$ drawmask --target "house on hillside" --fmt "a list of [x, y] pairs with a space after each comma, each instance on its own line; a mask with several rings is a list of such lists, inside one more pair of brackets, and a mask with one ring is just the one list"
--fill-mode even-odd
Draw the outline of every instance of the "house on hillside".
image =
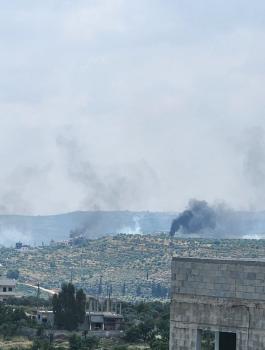
[[31, 318], [36, 320], [38, 324], [49, 325], [49, 326], [53, 326], [54, 322], [54, 315], [53, 311], [49, 310], [38, 310], [36, 316], [32, 317]]
[[16, 297], [16, 290], [15, 292], [16, 286], [16, 281], [11, 279], [4, 278], [0, 276], [0, 302], [6, 301], [8, 298], [12, 297]]

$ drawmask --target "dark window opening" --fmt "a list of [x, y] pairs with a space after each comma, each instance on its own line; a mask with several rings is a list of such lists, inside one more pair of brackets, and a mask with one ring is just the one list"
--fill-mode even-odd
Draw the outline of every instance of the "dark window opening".
[[220, 332], [219, 335], [219, 350], [236, 350], [236, 333]]
[[12, 287], [9, 287], [8, 290], [10, 292], [12, 292]]
[[5, 287], [3, 287], [3, 292], [6, 292], [7, 290], [7, 288]]
[[92, 329], [95, 330], [102, 330], [103, 328], [103, 324], [101, 323], [92, 323]]

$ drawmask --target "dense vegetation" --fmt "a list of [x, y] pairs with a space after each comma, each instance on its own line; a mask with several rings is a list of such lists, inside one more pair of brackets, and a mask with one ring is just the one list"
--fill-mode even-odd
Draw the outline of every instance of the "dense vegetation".
[[[46, 334], [43, 329], [39, 327], [33, 322], [29, 320], [26, 315], [22, 306], [13, 305], [11, 306], [0, 304], [0, 336], [7, 340], [21, 334], [22, 327], [33, 328], [35, 336], [32, 345], [24, 347], [28, 350], [62, 350], [66, 349], [73, 350], [92, 350], [98, 348], [116, 350], [127, 350], [131, 346], [139, 344], [154, 350], [164, 350], [168, 349], [169, 332], [169, 303], [154, 302], [148, 303], [123, 303], [124, 324], [123, 325], [123, 337], [106, 340], [93, 336], [89, 335], [89, 332], [77, 333], [74, 326], [78, 317], [80, 321], [83, 314], [83, 310], [78, 309], [78, 303], [73, 307], [74, 300], [73, 297], [74, 289], [71, 284], [63, 286], [60, 298], [64, 299], [64, 307], [70, 312], [71, 306], [75, 317], [69, 314], [63, 318], [70, 318], [73, 325], [69, 327], [69, 320], [65, 325], [73, 330], [67, 342], [63, 344], [59, 343], [52, 336], [52, 330], [47, 330]], [[28, 308], [28, 302], [24, 307]], [[62, 323], [58, 326], [62, 327]]]
[[143, 342], [148, 343], [151, 349], [158, 350], [164, 350], [168, 349], [169, 343], [169, 303], [152, 302], [154, 303], [140, 303], [135, 305], [131, 304], [126, 304], [124, 311], [125, 319], [125, 335], [124, 339], [129, 342]]
[[23, 309], [19, 308], [14, 308], [10, 306], [6, 306], [0, 303], [0, 335], [5, 339], [9, 338], [19, 333], [20, 330], [22, 326], [28, 325], [30, 321], [28, 319]]
[[[19, 282], [25, 282], [36, 285], [39, 281], [42, 287], [51, 288], [59, 288], [62, 283], [72, 281], [78, 288], [82, 288], [88, 294], [101, 294], [106, 296], [110, 289], [113, 296], [121, 297], [125, 300], [148, 298], [156, 299], [169, 296], [171, 251], [182, 256], [196, 256], [243, 257], [252, 258], [265, 257], [265, 240], [237, 240], [173, 239], [172, 243], [167, 235], [150, 236], [152, 235], [118, 235], [113, 237], [107, 237], [89, 241], [80, 246], [67, 246], [60, 244], [35, 248], [26, 252], [19, 252], [14, 249], [0, 248], [0, 262], [3, 266], [3, 272], [19, 270]], [[32, 293], [36, 296], [36, 290], [20, 285], [17, 286], [25, 293]], [[100, 276], [102, 276], [102, 285], [99, 289]]]
[[81, 288], [76, 291], [74, 285], [70, 283], [66, 284], [63, 284], [61, 290], [58, 295], [56, 294], [54, 295], [52, 300], [54, 317], [55, 326], [59, 329], [73, 330], [77, 329], [78, 325], [83, 322], [85, 318], [86, 300], [86, 296]]

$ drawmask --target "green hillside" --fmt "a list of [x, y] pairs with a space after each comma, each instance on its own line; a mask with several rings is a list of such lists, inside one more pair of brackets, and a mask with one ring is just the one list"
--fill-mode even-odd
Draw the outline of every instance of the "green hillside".
[[[106, 237], [95, 240], [89, 240], [83, 247], [75, 247], [58, 245], [35, 248], [26, 252], [21, 252], [8, 248], [0, 248], [0, 262], [2, 266], [3, 272], [14, 269], [20, 269], [20, 281], [35, 284], [39, 281], [42, 287], [51, 288], [58, 288], [62, 282], [72, 280], [78, 286], [82, 287], [89, 293], [97, 294], [100, 288], [99, 282], [102, 275], [102, 295], [107, 295], [107, 291], [112, 291], [112, 296], [123, 296], [128, 299], [137, 297], [166, 296], [169, 287], [170, 277], [170, 241], [167, 235], [154, 236], [150, 235], [125, 235], [121, 234], [113, 237]], [[174, 239], [171, 249], [176, 254], [184, 256], [206, 256], [264, 258], [265, 254], [265, 240], [230, 240]]]

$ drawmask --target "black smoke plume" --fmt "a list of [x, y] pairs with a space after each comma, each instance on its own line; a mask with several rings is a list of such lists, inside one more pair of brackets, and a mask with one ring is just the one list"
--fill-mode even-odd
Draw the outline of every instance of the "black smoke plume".
[[174, 236], [175, 233], [180, 232], [186, 234], [193, 234], [202, 233], [211, 230], [215, 230], [217, 222], [217, 218], [216, 213], [214, 209], [210, 207], [206, 201], [192, 200], [189, 203], [188, 209], [179, 214], [179, 215], [172, 223], [170, 233], [171, 236]]

